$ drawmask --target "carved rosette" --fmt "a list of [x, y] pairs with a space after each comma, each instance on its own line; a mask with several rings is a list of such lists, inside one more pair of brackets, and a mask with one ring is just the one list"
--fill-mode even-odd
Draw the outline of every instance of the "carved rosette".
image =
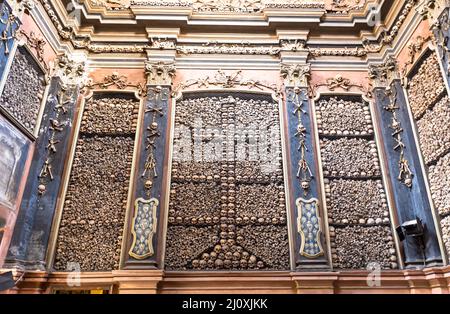
[[156, 62], [146, 62], [145, 67], [145, 72], [147, 76], [147, 85], [172, 85], [172, 79], [176, 73], [176, 68], [174, 62], [168, 62], [158, 61]]
[[300, 254], [303, 256], [310, 258], [314, 258], [323, 255], [324, 251], [321, 244], [320, 238], [322, 230], [321, 229], [321, 224], [318, 207], [318, 200], [314, 198], [307, 200], [298, 197], [296, 204], [298, 212], [297, 225], [298, 231], [301, 237]]

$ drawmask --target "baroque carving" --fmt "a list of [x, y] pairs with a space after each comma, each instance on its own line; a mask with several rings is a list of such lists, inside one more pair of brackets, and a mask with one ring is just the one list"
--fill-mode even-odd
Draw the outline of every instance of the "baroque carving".
[[292, 102], [294, 106], [294, 111], [293, 109], [292, 114], [296, 115], [298, 119], [298, 123], [294, 137], [297, 137], [299, 142], [298, 150], [300, 153], [300, 158], [298, 163], [297, 174], [296, 174], [300, 181], [300, 185], [306, 195], [308, 191], [310, 186], [310, 182], [314, 177], [309, 165], [306, 159], [306, 154], [307, 150], [306, 143], [307, 130], [303, 124], [302, 118], [307, 112], [302, 108], [305, 103], [308, 104], [308, 100], [306, 95], [296, 86], [293, 90], [288, 90], [288, 101]]
[[215, 42], [208, 42], [200, 46], [177, 46], [176, 48], [177, 52], [184, 54], [235, 54], [258, 55], [278, 55], [282, 48], [273, 46], [253, 46], [249, 43], [243, 42], [239, 44], [231, 44]]
[[245, 87], [251, 90], [254, 89], [262, 91], [263, 90], [269, 90], [273, 92], [273, 96], [277, 98], [281, 97], [281, 88], [273, 84], [269, 84], [262, 81], [257, 80], [245, 79], [242, 76], [242, 71], [240, 70], [228, 74], [222, 70], [218, 70], [213, 77], [208, 76], [205, 78], [188, 80], [184, 82], [179, 83], [174, 89], [172, 93], [174, 97], [178, 97], [183, 90], [195, 88], [199, 89], [202, 88], [207, 89], [216, 87], [224, 89], [236, 88], [241, 87]]
[[17, 32], [16, 33], [16, 37], [17, 37], [22, 41], [24, 37], [24, 39], [28, 46], [36, 51], [36, 56], [38, 60], [42, 65], [45, 70], [48, 74], [49, 68], [47, 64], [44, 59], [45, 47], [47, 43], [43, 37], [39, 35], [37, 35], [33, 32], [30, 32], [29, 34], [21, 29]]
[[310, 75], [310, 64], [290, 64], [282, 63], [280, 72], [282, 77], [285, 81], [285, 86], [308, 87], [308, 82]]
[[147, 76], [147, 85], [172, 85], [172, 80], [176, 73], [176, 68], [174, 62], [168, 63], [161, 61], [156, 62], [146, 62], [145, 67], [145, 72]]
[[227, 0], [223, 1], [217, 0], [190, 0], [184, 1], [180, 0], [166, 1], [142, 0], [131, 0], [130, 2], [131, 6], [144, 6], [167, 7], [187, 7], [192, 8], [194, 12], [203, 13], [244, 13], [248, 14], [255, 13], [261, 13], [265, 8], [284, 9], [294, 8], [315, 9], [322, 9], [326, 6], [322, 1], [300, 2], [293, 0], [280, 1], [272, 0], [267, 1], [261, 0]]
[[341, 89], [348, 92], [351, 88], [355, 88], [362, 92], [366, 97], [370, 98], [372, 95], [369, 88], [366, 88], [364, 85], [351, 82], [351, 80], [342, 76], [341, 74], [338, 74], [333, 77], [327, 79], [323, 82], [317, 83], [311, 86], [309, 92], [311, 98], [314, 98], [318, 88], [326, 86], [328, 90], [333, 91], [337, 89]]
[[389, 87], [393, 79], [399, 79], [397, 61], [393, 56], [389, 56], [384, 63], [380, 64], [370, 64], [369, 66], [368, 75], [374, 84], [374, 87]]
[[126, 75], [122, 75], [117, 72], [114, 72], [110, 75], [105, 75], [102, 81], [96, 82], [91, 79], [88, 80], [84, 88], [95, 89], [93, 88], [108, 89], [113, 87], [120, 89], [125, 89], [129, 87], [137, 89], [139, 96], [145, 97], [147, 92], [144, 86], [140, 83], [133, 83], [129, 82]]
[[59, 77], [65, 84], [70, 85], [85, 85], [87, 79], [85, 76], [85, 62], [76, 62], [66, 53], [63, 54], [58, 56], [55, 61], [53, 72], [53, 76]]

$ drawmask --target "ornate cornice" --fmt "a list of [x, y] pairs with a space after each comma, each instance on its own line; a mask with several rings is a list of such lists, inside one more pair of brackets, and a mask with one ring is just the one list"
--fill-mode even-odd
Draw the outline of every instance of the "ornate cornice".
[[158, 61], [156, 62], [146, 62], [145, 67], [145, 73], [147, 76], [147, 85], [172, 85], [172, 80], [176, 73], [176, 68], [174, 62], [168, 62]]
[[398, 34], [400, 29], [404, 23], [408, 15], [414, 7], [417, 1], [418, 0], [408, 0], [404, 6], [393, 27], [389, 31], [385, 30], [382, 32], [382, 36], [380, 40], [376, 43], [372, 43], [365, 37], [362, 42], [364, 49], [368, 52], [373, 53], [380, 52], [384, 46], [392, 44], [392, 43]]
[[[176, 48], [178, 53], [186, 54], [191, 53], [208, 54], [217, 53], [240, 54], [250, 55], [254, 54], [269, 55], [274, 55], [278, 54], [282, 51], [297, 51], [304, 50], [309, 52], [311, 58], [315, 58], [325, 56], [349, 56], [362, 58], [366, 57], [369, 53], [377, 53], [381, 51], [384, 45], [391, 44], [397, 35], [407, 16], [418, 0], [407, 0], [400, 13], [397, 17], [393, 27], [388, 31], [382, 32], [382, 37], [379, 41], [375, 42], [366, 39], [362, 39], [361, 46], [355, 45], [351, 48], [345, 47], [307, 47], [305, 40], [294, 42], [294, 43], [282, 40], [279, 46], [262, 46], [256, 47], [237, 44], [219, 43], [200, 46], [195, 45], [189, 46], [190, 45], [177, 46], [174, 39], [168, 40], [153, 39], [147, 44], [130, 43], [129, 45], [119, 44], [103, 45], [103, 44], [91, 42], [90, 35], [83, 38], [77, 35], [73, 28], [67, 25], [63, 25], [62, 19], [59, 18], [57, 12], [53, 7], [53, 3], [49, 0], [39, 0], [45, 10], [56, 28], [60, 37], [64, 40], [69, 40], [75, 48], [86, 50], [93, 53], [142, 53], [149, 49], [172, 49]], [[211, 10], [214, 10], [216, 4], [223, 7], [228, 7], [227, 1], [219, 5], [217, 1], [210, 1], [202, 0], [201, 3], [197, 0], [188, 2], [170, 1], [130, 1], [130, 9], [145, 10], [145, 7], [154, 7], [153, 11], [165, 6], [173, 6], [174, 2], [181, 6], [190, 8], [193, 3], [200, 3], [198, 8], [205, 8], [209, 6]], [[275, 1], [274, 3], [262, 0], [257, 0], [252, 2], [249, 0], [243, 0], [252, 6], [264, 1], [265, 8], [288, 8], [292, 6], [306, 7], [311, 8], [321, 7], [323, 5], [317, 2], [305, 3], [296, 1], [282, 2]], [[113, 4], [120, 1], [113, 0], [109, 1], [100, 1], [106, 3]], [[134, 15], [129, 15], [132, 20]]]
[[370, 64], [368, 72], [369, 79], [373, 82], [373, 88], [382, 87], [389, 87], [394, 79], [399, 79], [398, 64], [394, 57], [389, 56], [384, 63], [380, 64]]
[[303, 1], [287, 0], [283, 1], [275, 0], [242, 0], [238, 1], [232, 0], [189, 0], [185, 1], [181, 0], [164, 1], [148, 0], [131, 0], [130, 5], [131, 8], [138, 7], [177, 7], [190, 8], [197, 13], [228, 13], [237, 14], [241, 13], [248, 14], [257, 14], [262, 12], [266, 9], [325, 9], [325, 2], [320, 0], [312, 1]]
[[285, 87], [308, 87], [308, 82], [310, 75], [310, 71], [311, 69], [310, 64], [292, 64], [282, 63], [280, 71], [281, 76], [284, 80]]

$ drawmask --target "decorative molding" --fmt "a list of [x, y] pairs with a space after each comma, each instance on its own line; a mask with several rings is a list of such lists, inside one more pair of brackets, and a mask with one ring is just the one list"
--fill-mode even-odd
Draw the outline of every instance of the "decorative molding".
[[114, 72], [110, 75], [105, 75], [102, 81], [96, 82], [91, 79], [93, 78], [88, 78], [86, 85], [83, 87], [86, 89], [93, 89], [97, 88], [104, 89], [108, 89], [111, 87], [115, 87], [119, 89], [125, 89], [130, 87], [138, 90], [138, 96], [145, 97], [147, 92], [145, 88], [142, 84], [138, 83], [134, 83], [128, 82], [128, 79], [126, 75], [121, 75], [117, 72]]
[[347, 14], [351, 11], [358, 11], [363, 9], [367, 1], [368, 0], [333, 0], [331, 4], [331, 8], [328, 11], [339, 14]]
[[248, 43], [242, 42], [239, 44], [232, 44], [222, 43], [211, 41], [206, 43], [201, 46], [177, 46], [176, 49], [178, 53], [187, 54], [231, 54], [254, 55], [278, 55], [282, 49], [282, 48], [274, 46], [253, 46]]
[[128, 0], [88, 0], [91, 6], [104, 8], [108, 10], [116, 11], [129, 10], [130, 8], [130, 1]]
[[64, 40], [69, 40], [73, 38], [74, 36], [74, 31], [72, 27], [69, 27], [63, 26], [57, 14], [53, 8], [51, 2], [48, 0], [39, 0], [48, 15], [57, 31], [60, 37]]
[[147, 46], [139, 46], [135, 45], [131, 46], [111, 45], [111, 44], [106, 45], [92, 44], [89, 38], [85, 38], [84, 40], [73, 40], [72, 43], [76, 49], [85, 49], [89, 52], [94, 53], [144, 53], [146, 48], [150, 48]]
[[308, 87], [308, 81], [310, 77], [310, 72], [311, 68], [310, 64], [292, 64], [282, 63], [280, 72], [281, 76], [284, 80], [285, 86], [294, 87]]
[[309, 52], [312, 57], [329, 56], [344, 56], [361, 57], [365, 57], [370, 51], [364, 48], [358, 47], [357, 47], [350, 49], [346, 47], [342, 48], [307, 48]]
[[175, 87], [173, 91], [172, 96], [176, 98], [181, 96], [182, 91], [187, 89], [194, 88], [199, 89], [203, 88], [208, 89], [212, 87], [215, 88], [225, 89], [245, 87], [251, 90], [256, 89], [260, 91], [269, 90], [272, 92], [272, 96], [275, 100], [281, 98], [281, 88], [273, 84], [269, 84], [261, 81], [253, 80], [247, 80], [242, 78], [241, 70], [236, 71], [230, 74], [225, 73], [223, 70], [218, 70], [212, 78], [208, 76], [206, 78], [198, 79], [193, 79], [185, 81], [180, 83]]
[[133, 241], [128, 254], [132, 257], [141, 260], [150, 257], [154, 255], [153, 241], [153, 237], [157, 230], [157, 209], [159, 202], [155, 197], [148, 200], [139, 197], [135, 202], [135, 215], [133, 219], [131, 232], [133, 236]]
[[159, 38], [152, 37], [150, 40], [150, 43], [149, 48], [162, 50], [165, 49], [175, 49], [177, 48], [176, 41], [175, 39], [161, 38], [157, 37]]
[[147, 76], [147, 85], [172, 85], [172, 80], [176, 73], [176, 68], [174, 62], [168, 62], [159, 61], [155, 62], [146, 62], [145, 67], [145, 73]]
[[409, 188], [411, 188], [413, 183], [412, 179], [414, 175], [410, 169], [408, 160], [404, 156], [404, 152], [406, 147], [402, 140], [402, 136], [403, 130], [397, 116], [397, 112], [396, 112], [399, 108], [397, 104], [397, 92], [396, 88], [392, 89], [389, 88], [387, 91], [389, 96], [390, 104], [384, 107], [384, 109], [392, 114], [392, 121], [389, 127], [394, 131], [391, 134], [394, 139], [396, 145], [392, 148], [396, 151], [400, 151], [399, 159], [398, 164], [399, 172], [397, 178], [400, 181]]
[[362, 42], [364, 48], [367, 52], [374, 53], [380, 52], [384, 46], [389, 45], [392, 43], [398, 34], [400, 29], [402, 26], [408, 15], [414, 7], [417, 1], [418, 0], [407, 0], [407, 1], [396, 21], [393, 27], [389, 31], [383, 30], [381, 40], [374, 44], [370, 42], [367, 38], [364, 38]]
[[389, 56], [384, 63], [380, 64], [369, 64], [369, 68], [368, 73], [369, 79], [371, 79], [374, 87], [388, 87], [394, 79], [400, 79], [398, 71], [398, 67], [396, 59], [392, 56]]
[[262, 13], [266, 9], [325, 9], [325, 3], [322, 1], [301, 2], [293, 0], [287, 0], [283, 1], [271, 0], [267, 1], [261, 0], [242, 0], [238, 1], [228, 0], [190, 0], [186, 1], [180, 0], [166, 1], [144, 0], [130, 0], [130, 7], [183, 7], [190, 8], [197, 13], [224, 13], [237, 14], [241, 13], [250, 14], [255, 14]]
[[323, 255], [324, 251], [322, 247], [320, 237], [322, 232], [321, 227], [321, 220], [319, 216], [318, 204], [318, 200], [314, 198], [307, 200], [299, 197], [296, 201], [297, 211], [298, 209], [297, 225], [298, 231], [301, 237], [301, 243], [299, 253], [303, 256], [310, 258], [314, 258]]

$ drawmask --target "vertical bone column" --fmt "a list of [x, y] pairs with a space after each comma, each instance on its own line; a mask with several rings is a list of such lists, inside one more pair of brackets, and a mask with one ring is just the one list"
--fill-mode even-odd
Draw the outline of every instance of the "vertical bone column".
[[55, 75], [51, 80], [49, 92], [44, 110], [40, 128], [36, 142], [33, 158], [26, 184], [15, 229], [6, 260], [6, 265], [24, 267], [30, 269], [46, 269], [46, 252], [49, 241], [55, 211], [61, 190], [65, 161], [69, 151], [75, 113], [75, 108], [79, 92], [79, 81], [84, 72], [84, 64], [74, 62], [64, 55], [56, 62], [58, 66], [55, 71]]
[[18, 16], [16, 16], [17, 12], [14, 12], [9, 4], [5, 1], [0, 4], [0, 77], [6, 79], [6, 77], [4, 74], [9, 58], [13, 58], [12, 51], [14, 44], [15, 38], [15, 34], [18, 29], [20, 25], [20, 21]]
[[281, 74], [285, 81], [285, 89], [286, 99], [284, 113], [287, 146], [286, 150], [288, 171], [287, 175], [291, 216], [291, 245], [296, 269], [319, 269], [330, 268], [328, 256], [323, 207], [321, 203], [319, 174], [317, 164], [317, 146], [311, 106], [308, 96], [308, 81], [310, 74], [310, 64], [282, 63]]
[[383, 144], [383, 154], [388, 171], [390, 184], [398, 217], [398, 225], [418, 217], [425, 226], [424, 235], [424, 251], [420, 247], [420, 243], [410, 235], [403, 241], [404, 257], [404, 263], [406, 268], [437, 265], [442, 263], [442, 259], [430, 200], [428, 196], [425, 175], [421, 166], [418, 147], [414, 138], [413, 127], [408, 111], [406, 97], [399, 78], [396, 59], [389, 57], [383, 64], [369, 65], [369, 75], [374, 87], [373, 92], [375, 104], [376, 119]]
[[158, 62], [146, 62], [147, 88], [147, 97], [141, 116], [139, 135], [139, 148], [137, 158], [134, 163], [135, 169], [132, 196], [133, 203], [129, 211], [125, 238], [127, 242], [124, 246], [123, 259], [123, 269], [156, 269], [162, 267], [162, 246], [165, 217], [165, 209], [168, 200], [166, 196], [170, 174], [168, 169], [170, 134], [169, 124], [171, 113], [170, 104], [171, 86], [172, 78], [175, 74], [175, 65], [171, 62], [156, 61]]

